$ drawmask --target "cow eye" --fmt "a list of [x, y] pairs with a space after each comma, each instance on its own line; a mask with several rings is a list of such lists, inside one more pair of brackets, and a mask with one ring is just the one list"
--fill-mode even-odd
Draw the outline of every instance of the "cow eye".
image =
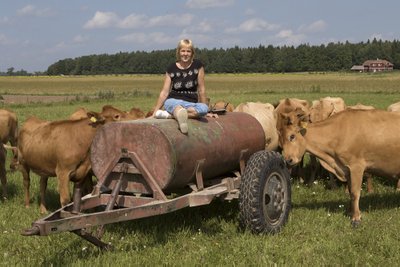
[[295, 135], [293, 134], [292, 133], [289, 137], [289, 141], [291, 142], [295, 139]]

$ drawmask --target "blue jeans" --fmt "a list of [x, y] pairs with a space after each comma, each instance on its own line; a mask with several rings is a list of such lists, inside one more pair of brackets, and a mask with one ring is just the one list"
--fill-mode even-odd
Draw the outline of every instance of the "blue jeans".
[[195, 103], [182, 100], [178, 99], [170, 98], [164, 102], [164, 106], [165, 110], [171, 114], [173, 114], [173, 112], [177, 106], [181, 106], [186, 109], [190, 108], [190, 107], [195, 109], [199, 117], [205, 116], [208, 112], [208, 107], [206, 104], [202, 103]]

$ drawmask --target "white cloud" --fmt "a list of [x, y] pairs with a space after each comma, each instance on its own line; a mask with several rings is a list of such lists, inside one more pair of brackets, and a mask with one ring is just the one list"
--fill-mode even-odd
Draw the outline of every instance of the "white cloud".
[[273, 24], [271, 24], [264, 20], [259, 18], [253, 18], [248, 20], [247, 20], [242, 23], [237, 27], [227, 28], [226, 31], [228, 33], [238, 33], [247, 32], [266, 31], [271, 31], [279, 29], [279, 25]]
[[115, 13], [111, 12], [106, 12], [96, 11], [96, 12], [93, 18], [88, 21], [84, 26], [85, 30], [86, 29], [105, 28], [112, 27], [119, 23], [119, 19], [118, 17]]
[[278, 38], [282, 40], [281, 44], [292, 45], [299, 45], [305, 41], [306, 39], [306, 35], [302, 34], [296, 34], [291, 30], [282, 30], [275, 36]]
[[31, 16], [42, 17], [46, 17], [54, 15], [50, 8], [46, 8], [40, 9], [33, 5], [27, 5], [22, 8], [17, 10], [17, 15], [22, 16]]
[[183, 26], [188, 25], [192, 22], [193, 18], [193, 15], [189, 14], [184, 14], [180, 15], [176, 14], [168, 14], [170, 15], [161, 16], [157, 16], [149, 19], [148, 23], [148, 27], [161, 26]]
[[143, 14], [131, 14], [126, 17], [122, 19], [116, 14], [112, 12], [105, 12], [97, 11], [92, 19], [89, 20], [84, 26], [85, 29], [106, 28], [114, 28], [131, 29], [148, 28], [160, 26], [170, 27], [173, 26], [185, 26], [190, 24], [193, 19], [193, 15], [189, 14], [170, 14], [162, 16], [149, 17]]
[[166, 34], [161, 32], [145, 33], [140, 32], [138, 33], [133, 33], [121, 36], [116, 39], [118, 42], [129, 43], [146, 43], [151, 42], [149, 43], [164, 44], [170, 44], [175, 43], [177, 39], [170, 36]]
[[233, 0], [188, 0], [185, 5], [189, 8], [201, 9], [219, 7], [224, 7], [233, 5], [235, 1]]
[[146, 15], [134, 14], [130, 14], [130, 15], [123, 19], [118, 23], [118, 27], [122, 28], [131, 29], [144, 27], [148, 18]]
[[326, 22], [323, 20], [318, 20], [308, 25], [303, 25], [299, 27], [299, 32], [308, 33], [312, 33], [321, 32], [325, 31], [325, 30], [327, 26]]

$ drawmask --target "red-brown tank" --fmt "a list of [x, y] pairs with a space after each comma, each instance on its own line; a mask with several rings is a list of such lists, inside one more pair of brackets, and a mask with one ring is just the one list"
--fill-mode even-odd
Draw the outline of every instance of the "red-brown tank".
[[[188, 119], [189, 132], [186, 136], [179, 131], [177, 122], [172, 119], [148, 119], [111, 123], [107, 124], [98, 130], [91, 147], [91, 158], [93, 171], [101, 183], [106, 178], [107, 166], [121, 154], [121, 149], [125, 149], [136, 153], [162, 190], [170, 191], [173, 189], [182, 188], [195, 181], [195, 173], [198, 160], [204, 159], [202, 174], [204, 180], [219, 176], [227, 172], [238, 170], [241, 151], [248, 149], [247, 153], [248, 157], [257, 151], [265, 149], [265, 139], [262, 127], [254, 117], [244, 113], [235, 112], [220, 115], [218, 119], [211, 118], [195, 119]], [[125, 191], [148, 193], [148, 189], [143, 184], [138, 177], [132, 177], [133, 184], [123, 186]]]

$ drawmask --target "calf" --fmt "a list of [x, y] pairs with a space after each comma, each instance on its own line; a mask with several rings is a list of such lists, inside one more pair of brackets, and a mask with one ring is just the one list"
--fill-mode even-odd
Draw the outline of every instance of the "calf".
[[89, 151], [92, 140], [98, 128], [105, 123], [124, 120], [133, 120], [139, 118], [144, 117], [144, 113], [139, 110], [134, 108], [128, 113], [106, 104], [102, 109], [102, 113], [90, 112], [85, 112], [86, 108], [81, 108], [72, 114], [68, 120], [55, 121], [51, 122], [47, 121], [43, 121], [35, 117], [29, 118], [22, 126], [19, 136], [20, 141], [18, 145], [20, 168], [24, 178], [25, 198], [25, 206], [29, 206], [30, 197], [29, 195], [30, 179], [29, 172], [31, 170], [41, 176], [40, 181], [40, 213], [46, 213], [45, 194], [48, 177], [57, 176], [58, 180], [61, 206], [64, 206], [70, 202], [69, 186], [69, 181], [75, 182], [76, 185], [81, 186], [86, 190], [90, 187], [92, 179], [91, 166], [89, 156]]
[[351, 198], [351, 218], [353, 227], [361, 223], [361, 214], [359, 208], [359, 202], [363, 173], [367, 171], [372, 174], [383, 177], [398, 178], [400, 174], [400, 164], [399, 160], [400, 148], [400, 142], [398, 142], [398, 134], [400, 130], [400, 114], [379, 110], [345, 110], [323, 121], [310, 124], [306, 127], [291, 125], [284, 126], [280, 139], [283, 149], [284, 158], [289, 165], [297, 164], [301, 159], [306, 151], [318, 157], [323, 167], [334, 174], [342, 181], [347, 181]]
[[40, 194], [41, 198], [40, 205], [40, 213], [47, 213], [45, 202], [45, 193], [48, 177], [56, 176], [58, 179], [58, 189], [60, 196], [61, 205], [64, 206], [70, 202], [69, 183], [71, 181], [80, 184], [84, 183], [87, 176], [91, 168], [89, 153], [90, 145], [98, 127], [105, 123], [105, 118], [97, 113], [90, 113], [89, 117], [77, 120], [66, 120], [49, 122], [41, 120], [35, 117], [28, 118], [22, 126], [19, 134], [18, 151], [18, 156], [19, 166], [23, 176], [23, 180], [25, 195], [25, 206], [28, 207], [30, 200], [29, 190], [30, 186], [30, 176], [29, 174], [31, 170], [40, 176]]

